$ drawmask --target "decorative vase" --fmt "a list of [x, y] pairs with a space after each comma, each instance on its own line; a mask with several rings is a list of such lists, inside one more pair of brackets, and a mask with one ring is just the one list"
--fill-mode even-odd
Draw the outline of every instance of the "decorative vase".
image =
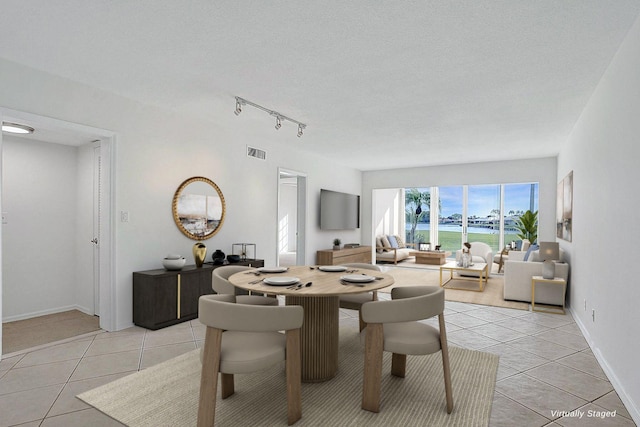
[[219, 259], [220, 259], [224, 260], [225, 256], [225, 254], [222, 250], [218, 249], [214, 251], [214, 252], [212, 255], [212, 259], [214, 262]]
[[202, 243], [195, 243], [192, 250], [196, 265], [197, 268], [201, 268], [204, 262], [206, 255], [206, 250], [207, 252], [206, 246]]

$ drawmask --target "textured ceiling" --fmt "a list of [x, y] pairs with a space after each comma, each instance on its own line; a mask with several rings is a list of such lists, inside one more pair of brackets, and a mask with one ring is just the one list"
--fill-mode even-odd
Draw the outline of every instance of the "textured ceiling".
[[[0, 54], [2, 58], [119, 94], [137, 101], [220, 122], [242, 120], [261, 137], [327, 157], [363, 170], [551, 156], [558, 152], [640, 10], [640, 0], [434, 1], [326, 1], [96, 0], [3, 0], [0, 6]], [[287, 123], [277, 132], [260, 111], [247, 107], [238, 118], [233, 113], [235, 94], [308, 124], [304, 137], [297, 139], [295, 125]]]

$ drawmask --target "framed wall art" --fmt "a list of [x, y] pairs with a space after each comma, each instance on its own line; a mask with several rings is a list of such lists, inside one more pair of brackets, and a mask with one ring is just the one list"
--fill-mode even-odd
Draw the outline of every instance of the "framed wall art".
[[557, 237], [568, 241], [572, 241], [572, 232], [573, 188], [573, 171], [571, 171], [563, 180], [558, 183], [557, 188], [556, 217], [556, 233]]

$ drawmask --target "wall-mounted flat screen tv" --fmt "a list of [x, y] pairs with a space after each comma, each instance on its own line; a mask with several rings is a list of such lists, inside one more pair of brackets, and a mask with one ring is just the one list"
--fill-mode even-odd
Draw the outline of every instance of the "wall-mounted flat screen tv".
[[357, 195], [321, 189], [320, 194], [320, 228], [323, 230], [344, 230], [360, 228], [360, 196]]

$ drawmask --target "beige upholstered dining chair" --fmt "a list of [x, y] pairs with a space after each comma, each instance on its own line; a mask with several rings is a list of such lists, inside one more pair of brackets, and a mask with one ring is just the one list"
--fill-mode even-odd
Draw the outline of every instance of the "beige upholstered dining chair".
[[[242, 304], [235, 304], [236, 297], [232, 295], [206, 295], [199, 298], [199, 321], [207, 326], [204, 347], [201, 353], [202, 368], [198, 412], [198, 427], [214, 426], [218, 377], [220, 372], [221, 396], [224, 399], [234, 394], [234, 374], [242, 374], [265, 369], [285, 360], [288, 412], [288, 424], [291, 425], [301, 418], [301, 356], [300, 329], [303, 322], [304, 313], [302, 306], [266, 306]], [[277, 331], [285, 331], [284, 335]]]
[[236, 302], [241, 304], [262, 305], [278, 305], [278, 300], [274, 297], [267, 297], [259, 295], [246, 295], [238, 293], [243, 291], [237, 288], [229, 282], [228, 278], [233, 274], [244, 271], [252, 270], [252, 267], [240, 266], [222, 266], [213, 270], [212, 277], [212, 289], [218, 294], [236, 295]]
[[[377, 291], [363, 293], [346, 295], [340, 296], [339, 303], [340, 308], [356, 310], [359, 311], [364, 303], [378, 300]], [[342, 264], [346, 267], [361, 269], [366, 269], [370, 270], [381, 271], [380, 266], [364, 263], [348, 263]], [[365, 324], [360, 313], [359, 318], [360, 331], [364, 330]]]
[[[448, 351], [444, 318], [444, 289], [433, 286], [415, 286], [413, 287], [397, 287], [392, 289], [392, 300], [371, 302], [363, 304], [361, 311], [363, 319], [367, 324], [363, 334], [365, 338], [365, 356], [363, 386], [362, 408], [374, 412], [379, 412], [380, 408], [383, 351], [393, 352], [392, 358], [391, 375], [404, 378], [406, 370], [406, 355], [426, 355], [441, 351], [443, 366], [447, 413], [452, 413], [453, 401]], [[439, 319], [439, 330], [420, 321], [437, 315]]]

